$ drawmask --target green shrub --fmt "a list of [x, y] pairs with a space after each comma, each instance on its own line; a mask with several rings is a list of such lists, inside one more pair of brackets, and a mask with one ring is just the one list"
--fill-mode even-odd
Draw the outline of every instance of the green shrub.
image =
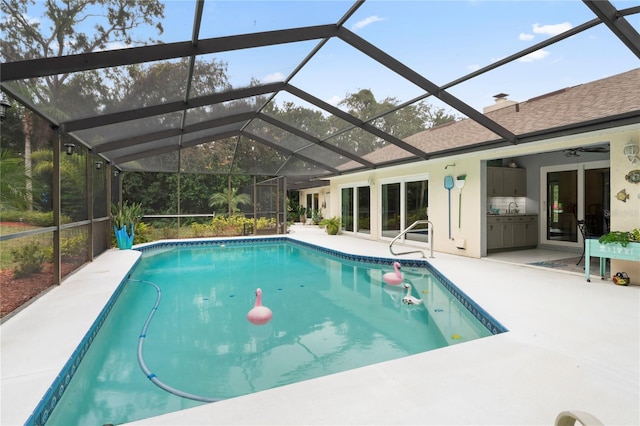
[[143, 222], [136, 223], [134, 228], [135, 232], [135, 236], [134, 243], [139, 244], [148, 242], [152, 241], [152, 229], [151, 225], [149, 225]]
[[[44, 227], [49, 226], [53, 226], [53, 212], [24, 211], [12, 210], [2, 210], [0, 213], [0, 220], [7, 222], [21, 222], [28, 225]], [[66, 216], [61, 216], [61, 223], [70, 223], [71, 219]]]
[[61, 257], [64, 259], [72, 259], [77, 258], [84, 255], [86, 251], [87, 244], [86, 235], [78, 235], [73, 237], [61, 239], [60, 245]]
[[35, 242], [31, 242], [17, 249], [12, 250], [12, 254], [14, 261], [17, 265], [14, 270], [14, 277], [17, 278], [25, 277], [42, 270], [42, 265], [46, 258], [46, 254], [41, 245]]
[[[276, 223], [275, 219], [273, 218], [259, 218], [257, 221], [257, 230], [274, 228]], [[253, 223], [253, 219], [246, 219], [250, 222]]]
[[213, 232], [212, 226], [206, 224], [202, 224], [194, 222], [191, 225], [191, 229], [194, 237], [205, 237], [209, 235]]

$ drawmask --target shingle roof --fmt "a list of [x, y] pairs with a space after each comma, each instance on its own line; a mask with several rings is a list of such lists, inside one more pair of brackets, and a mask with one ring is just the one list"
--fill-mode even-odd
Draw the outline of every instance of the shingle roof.
[[[636, 116], [636, 121], [640, 121], [640, 67], [627, 72], [592, 82], [556, 91], [486, 113], [486, 115], [514, 133], [520, 138], [538, 132], [548, 131], [569, 126], [577, 127], [589, 124], [596, 120], [603, 121], [612, 120], [626, 114]], [[405, 138], [405, 141], [429, 154], [442, 153], [468, 147], [502, 141], [500, 137], [471, 119], [470, 118], [436, 127]], [[399, 162], [414, 156], [392, 144], [381, 149], [364, 156], [368, 160], [375, 163], [384, 162]]]

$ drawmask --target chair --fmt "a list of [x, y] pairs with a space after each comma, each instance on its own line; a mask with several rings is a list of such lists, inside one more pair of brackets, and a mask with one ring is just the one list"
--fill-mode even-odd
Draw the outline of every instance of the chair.
[[578, 229], [580, 232], [582, 236], [583, 240], [583, 251], [581, 256], [579, 260], [575, 265], [579, 265], [584, 258], [586, 247], [586, 241], [591, 235], [587, 227], [586, 222], [585, 220], [578, 220], [577, 223]]

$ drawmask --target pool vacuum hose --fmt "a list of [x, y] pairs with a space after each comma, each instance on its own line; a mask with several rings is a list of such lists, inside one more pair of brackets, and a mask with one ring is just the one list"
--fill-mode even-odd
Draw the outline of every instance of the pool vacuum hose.
[[162, 295], [161, 289], [155, 283], [148, 281], [133, 279], [129, 278], [130, 281], [145, 283], [155, 287], [157, 294], [156, 301], [147, 318], [141, 331], [138, 342], [137, 358], [140, 366], [147, 378], [157, 386], [162, 389], [177, 396], [193, 400], [205, 402], [216, 402], [222, 400], [222, 398], [214, 398], [206, 397], [185, 392], [172, 387], [159, 380], [157, 376], [149, 370], [144, 360], [143, 351], [144, 340], [146, 337], [148, 327], [160, 303]]

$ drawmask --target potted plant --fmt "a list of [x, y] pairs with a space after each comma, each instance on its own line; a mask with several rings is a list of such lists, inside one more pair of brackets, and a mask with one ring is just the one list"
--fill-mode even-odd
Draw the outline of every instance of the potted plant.
[[317, 225], [319, 225], [322, 220], [322, 218], [318, 209], [313, 209], [312, 212], [312, 224]]
[[300, 222], [304, 224], [306, 221], [306, 208], [302, 205], [298, 205], [297, 210], [297, 215], [300, 221]]
[[340, 228], [341, 224], [341, 219], [338, 217], [334, 217], [321, 220], [319, 224], [326, 227], [326, 230], [327, 234], [332, 235], [336, 235], [338, 232]]
[[126, 200], [120, 205], [112, 204], [111, 211], [111, 218], [117, 244], [120, 249], [129, 249], [133, 246], [135, 224], [139, 222], [142, 217], [142, 206], [138, 203], [129, 204]]
[[640, 242], [640, 228], [636, 228], [631, 231], [612, 231], [608, 233], [601, 236], [598, 240], [600, 244], [612, 244], [619, 243], [622, 247], [626, 247], [630, 243], [636, 242]]

